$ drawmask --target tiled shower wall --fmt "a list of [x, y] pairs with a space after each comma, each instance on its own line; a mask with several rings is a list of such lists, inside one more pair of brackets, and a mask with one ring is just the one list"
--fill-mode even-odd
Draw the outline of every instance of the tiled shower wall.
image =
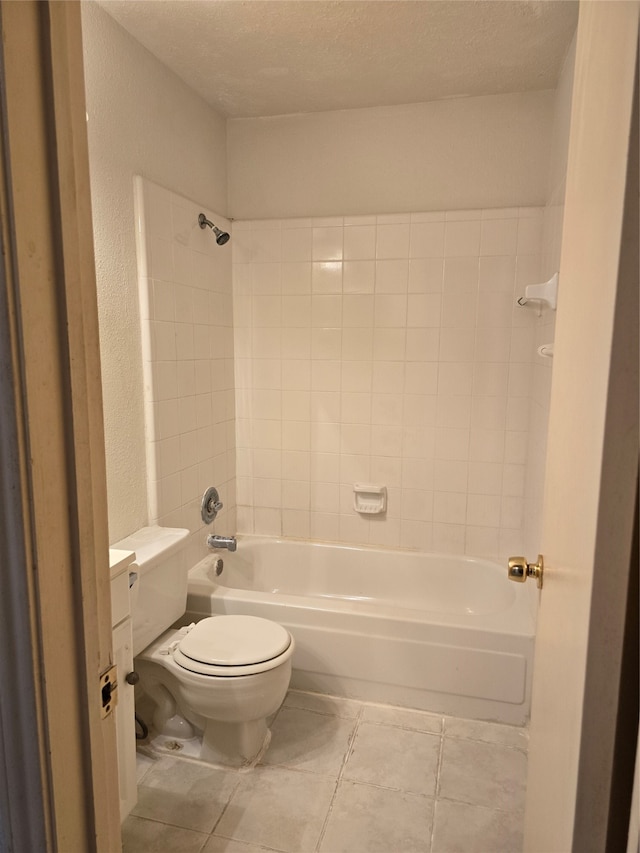
[[[523, 545], [524, 491], [536, 316], [515, 303], [527, 284], [540, 282], [543, 221], [542, 208], [515, 208], [382, 216], [233, 223], [233, 270], [237, 413], [238, 531], [493, 556], [520, 552]], [[353, 483], [381, 483], [389, 489], [386, 515], [361, 517], [353, 508]]]
[[[541, 539], [546, 459], [553, 359], [539, 354], [538, 347], [552, 345], [555, 338], [556, 311], [543, 304], [535, 311], [535, 336], [532, 357], [532, 384], [531, 389], [529, 443], [527, 456], [526, 473], [524, 540], [524, 553], [536, 555], [541, 549]], [[543, 248], [541, 272], [541, 280], [547, 280], [559, 270], [564, 208], [564, 179], [559, 187], [555, 188], [549, 203], [545, 208], [543, 224]]]
[[200, 510], [201, 496], [210, 484], [218, 487], [224, 508], [214, 525], [205, 532], [233, 533], [235, 529], [235, 417], [230, 244], [218, 246], [211, 231], [199, 229], [198, 218], [200, 211], [226, 231], [230, 225], [225, 219], [191, 201], [140, 178], [136, 178], [136, 193], [139, 286], [144, 377], [148, 507], [149, 523], [187, 528], [192, 532], [189, 559], [194, 564], [206, 553]]

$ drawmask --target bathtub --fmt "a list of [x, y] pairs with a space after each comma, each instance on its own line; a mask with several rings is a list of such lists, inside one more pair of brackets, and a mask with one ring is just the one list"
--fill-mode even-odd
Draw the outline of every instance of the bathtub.
[[[239, 537], [236, 553], [221, 552], [204, 558], [189, 573], [186, 622], [217, 614], [249, 614], [271, 619], [285, 626], [296, 637], [292, 688], [460, 716], [523, 725], [529, 716], [534, 639], [534, 624], [528, 586], [508, 582], [506, 567], [476, 558], [297, 541], [245, 535]], [[223, 571], [217, 578], [213, 564], [218, 557], [223, 560]]]

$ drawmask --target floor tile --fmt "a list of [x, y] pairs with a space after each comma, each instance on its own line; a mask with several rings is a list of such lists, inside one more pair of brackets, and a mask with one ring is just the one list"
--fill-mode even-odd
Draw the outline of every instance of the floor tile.
[[526, 750], [528, 746], [529, 732], [527, 728], [452, 717], [446, 717], [444, 723], [444, 730], [445, 736], [460, 738], [466, 738], [518, 748]]
[[316, 711], [347, 718], [357, 718], [363, 703], [353, 700], [327, 695], [311, 693], [300, 691], [289, 691], [284, 702], [284, 707], [289, 707]]
[[340, 771], [357, 721], [300, 709], [282, 708], [272, 727], [272, 738], [270, 747], [262, 761], [263, 765], [283, 765], [324, 775], [337, 779]]
[[435, 791], [440, 745], [440, 737], [432, 734], [360, 722], [353, 747], [344, 771], [343, 778], [353, 781], [364, 782], [426, 796], [435, 796]]
[[187, 829], [175, 827], [130, 815], [124, 822], [122, 828], [123, 853], [168, 853], [200, 853], [207, 839], [207, 835]]
[[140, 784], [147, 771], [153, 766], [155, 759], [145, 754], [138, 750], [136, 753], [136, 776], [137, 784]]
[[264, 853], [265, 849], [264, 847], [226, 838], [211, 836], [208, 842], [203, 848], [202, 853]]
[[153, 767], [148, 770], [138, 788], [138, 803], [133, 813], [138, 816], [202, 832], [210, 832], [236, 787], [241, 776], [233, 771], [227, 771], [204, 764], [168, 757], [156, 761]]
[[363, 705], [362, 720], [367, 722], [391, 725], [423, 732], [439, 733], [442, 729], [442, 717], [425, 712], [382, 705]]
[[424, 853], [428, 851], [432, 825], [433, 800], [400, 791], [387, 790], [350, 782], [340, 782], [320, 849], [321, 853]]
[[522, 840], [524, 817], [522, 812], [499, 811], [461, 803], [437, 801], [435, 811], [435, 821], [432, 853], [519, 853], [522, 849]]
[[335, 782], [321, 776], [273, 767], [258, 767], [254, 771], [243, 775], [240, 784], [217, 827], [214, 834], [255, 844], [261, 844], [286, 853], [306, 853], [315, 849], [335, 788]]
[[527, 759], [525, 752], [495, 744], [490, 744], [469, 740], [460, 740], [444, 737], [438, 797], [486, 807], [519, 811], [524, 807]]

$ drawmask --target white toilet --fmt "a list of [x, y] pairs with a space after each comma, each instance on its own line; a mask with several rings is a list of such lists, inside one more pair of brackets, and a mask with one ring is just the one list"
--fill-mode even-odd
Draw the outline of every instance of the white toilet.
[[138, 574], [131, 584], [131, 605], [135, 667], [144, 691], [156, 702], [153, 723], [157, 732], [173, 738], [191, 738], [194, 733], [191, 725], [203, 731], [200, 759], [235, 766], [251, 764], [266, 750], [270, 737], [266, 720], [281, 706], [290, 682], [294, 640], [285, 628], [269, 620], [241, 615], [208, 617], [193, 625], [178, 629], [168, 627], [185, 614], [188, 568], [184, 551], [188, 530], [147, 527], [118, 543], [113, 547], [136, 552], [136, 560], [131, 569]]

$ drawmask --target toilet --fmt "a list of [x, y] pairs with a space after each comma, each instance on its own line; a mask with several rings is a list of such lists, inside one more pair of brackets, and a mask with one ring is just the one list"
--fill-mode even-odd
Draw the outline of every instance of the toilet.
[[202, 745], [198, 757], [203, 760], [233, 766], [245, 766], [256, 762], [267, 749], [270, 737], [266, 719], [282, 705], [290, 682], [294, 639], [284, 627], [272, 621], [248, 615], [224, 615], [208, 617], [194, 624], [177, 629], [170, 627], [183, 616], [186, 608], [188, 566], [185, 552], [189, 531], [180, 529], [147, 527], [120, 541], [113, 547], [136, 552], [136, 559], [131, 568], [130, 585], [134, 656], [141, 687], [154, 702], [153, 727], [159, 734], [175, 739], [189, 739], [202, 731]]

